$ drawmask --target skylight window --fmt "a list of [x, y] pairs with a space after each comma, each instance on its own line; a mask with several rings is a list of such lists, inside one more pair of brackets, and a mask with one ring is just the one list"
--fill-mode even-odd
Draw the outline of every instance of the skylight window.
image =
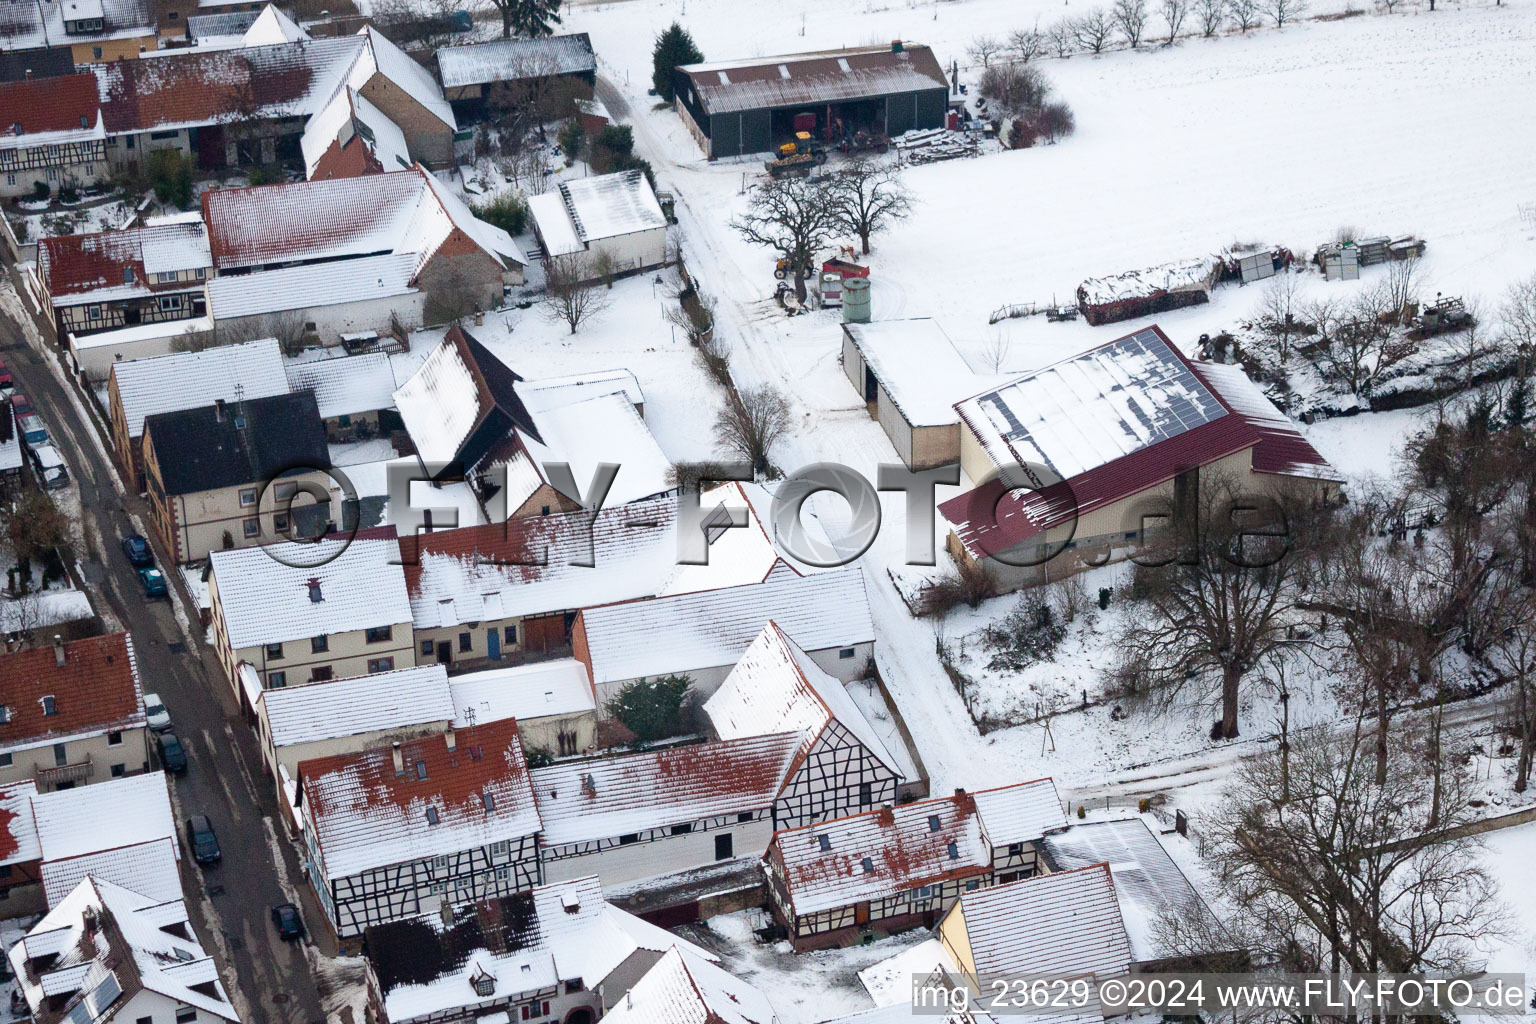
[[424, 760], [417, 760], [415, 763], [415, 770], [417, 781], [425, 781], [428, 777], [427, 767]]
[[951, 841], [947, 847], [949, 858], [953, 860], [958, 859], [959, 855], [958, 851], [957, 842]]
[[867, 856], [862, 859], [862, 865], [863, 869], [866, 874], [874, 874], [874, 867], [872, 858]]
[[495, 801], [494, 794], [488, 791], [481, 793], [482, 805], [487, 813], [494, 812], [495, 808]]
[[425, 813], [426, 819], [429, 825], [436, 826], [439, 822], [439, 815], [436, 806], [427, 806]]
[[823, 834], [816, 837], [820, 850], [825, 851], [829, 851], [831, 848], [830, 836]]
[[927, 820], [928, 820], [929, 828], [930, 832], [938, 832], [941, 828], [941, 819], [936, 815], [930, 815]]
[[788, 67], [784, 64], [780, 64], [777, 68], [782, 79], [788, 80], [791, 76]]

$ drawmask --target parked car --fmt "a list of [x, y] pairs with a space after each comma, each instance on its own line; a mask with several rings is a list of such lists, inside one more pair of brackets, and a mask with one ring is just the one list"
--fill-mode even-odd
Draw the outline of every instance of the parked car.
[[154, 558], [152, 550], [145, 538], [137, 534], [131, 534], [124, 538], [121, 545], [124, 553], [131, 565], [136, 568], [151, 567], [154, 563]]
[[184, 772], [188, 766], [188, 760], [185, 750], [177, 736], [171, 731], [160, 733], [156, 737], [161, 765], [165, 770], [175, 773]]
[[47, 490], [59, 489], [68, 485], [69, 481], [67, 466], [58, 451], [50, 445], [46, 444], [29, 450], [28, 454], [32, 464], [34, 475], [40, 487]]
[[51, 439], [45, 424], [41, 417], [34, 413], [30, 412], [21, 416], [17, 421], [18, 431], [24, 444], [31, 448], [35, 448], [51, 444]]
[[168, 587], [163, 573], [157, 568], [150, 567], [138, 569], [138, 576], [146, 599], [164, 598], [168, 596]]
[[272, 907], [270, 912], [272, 921], [281, 939], [286, 940], [300, 939], [303, 934], [303, 925], [299, 910], [294, 904], [286, 903]]
[[18, 418], [33, 411], [29, 401], [24, 393], [17, 392], [13, 392], [10, 398], [14, 415]]
[[213, 864], [221, 860], [222, 855], [217, 838], [210, 821], [205, 815], [193, 815], [186, 820], [187, 841], [192, 850], [195, 861], [201, 865]]
[[14, 388], [14, 380], [12, 375], [7, 366], [0, 360], [0, 394], [10, 394]]
[[163, 732], [169, 730], [172, 724], [169, 713], [156, 692], [143, 694], [143, 704], [149, 727], [156, 732]]

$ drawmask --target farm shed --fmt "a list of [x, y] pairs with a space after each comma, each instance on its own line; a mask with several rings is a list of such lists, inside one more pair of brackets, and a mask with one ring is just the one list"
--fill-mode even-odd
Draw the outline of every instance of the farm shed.
[[606, 256], [615, 275], [657, 267], [665, 263], [667, 219], [651, 186], [640, 169], [562, 182], [553, 190], [528, 199], [536, 235], [550, 257], [573, 256], [580, 260], [579, 268], [585, 277], [599, 277], [598, 260]]
[[679, 66], [673, 70], [676, 111], [710, 159], [772, 150], [775, 140], [788, 137], [810, 119], [819, 138], [832, 140], [862, 128], [892, 136], [914, 129], [943, 128], [950, 89], [943, 71], [929, 46], [896, 42], [890, 44]]
[[843, 323], [843, 363], [846, 376], [866, 402], [874, 405], [873, 413], [908, 469], [920, 470], [960, 460], [960, 421], [953, 404], [994, 382], [972, 372], [941, 327], [930, 317], [863, 324]]
[[455, 108], [466, 113], [479, 113], [488, 94], [496, 84], [527, 83], [543, 79], [565, 79], [577, 84], [573, 90], [589, 98], [595, 81], [596, 60], [589, 37], [585, 32], [534, 39], [507, 39], [438, 49], [436, 58], [445, 96]]
[[1079, 286], [1077, 294], [1079, 306], [1088, 322], [1095, 326], [1151, 315], [1165, 311], [1208, 302], [1210, 290], [1219, 279], [1224, 262], [1216, 256], [1204, 256], [1105, 277], [1088, 279]]

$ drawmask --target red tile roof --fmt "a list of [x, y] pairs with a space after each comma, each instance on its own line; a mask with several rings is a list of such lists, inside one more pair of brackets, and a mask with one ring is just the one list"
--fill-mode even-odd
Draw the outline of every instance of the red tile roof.
[[1254, 471], [1329, 476], [1327, 462], [1271, 405], [1268, 414], [1239, 390], [1231, 375], [1241, 368], [1214, 366], [1190, 360], [1154, 325], [1150, 329], [1218, 401], [1224, 414], [1168, 438], [1038, 490], [1009, 493], [1003, 481], [997, 478], [943, 503], [939, 510], [969, 552], [978, 557], [1000, 554], [1056, 526], [1159, 485], [1192, 468], [1204, 466], [1246, 449], [1253, 449]]
[[[0, 748], [91, 732], [143, 726], [142, 696], [130, 639], [125, 632], [74, 641], [64, 645], [64, 665], [57, 665], [55, 648], [50, 645], [0, 657], [0, 694], [8, 713], [8, 720], [0, 726]], [[45, 697], [51, 697], [54, 713], [47, 715]]]
[[[339, 878], [372, 868], [473, 848], [538, 832], [539, 822], [516, 720], [506, 719], [454, 731], [454, 748], [442, 733], [400, 743], [404, 772], [396, 775], [391, 747], [307, 760], [297, 766], [303, 787], [303, 807], [313, 825], [329, 877]], [[437, 823], [430, 820], [427, 810], [432, 807]]]
[[83, 127], [93, 127], [97, 122], [99, 107], [96, 79], [90, 72], [53, 77], [28, 79], [0, 84], [0, 130], [11, 132], [16, 124], [21, 125], [22, 135], [56, 131], [78, 130]]

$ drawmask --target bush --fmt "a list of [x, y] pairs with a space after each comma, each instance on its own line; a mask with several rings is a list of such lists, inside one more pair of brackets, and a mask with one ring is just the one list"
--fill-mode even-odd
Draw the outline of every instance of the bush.
[[573, 119], [563, 124], [559, 130], [557, 140], [568, 166], [574, 162], [580, 154], [585, 133], [580, 123]]
[[1070, 135], [1075, 129], [1075, 118], [1071, 109], [1066, 103], [1058, 101], [1046, 104], [1039, 109], [1032, 120], [1037, 133], [1052, 145], [1060, 139]]
[[46, 182], [38, 180], [34, 182], [33, 190], [34, 198], [39, 201], [46, 200], [50, 197], [51, 193], [50, 187]]
[[473, 209], [477, 217], [516, 236], [523, 233], [527, 227], [529, 212], [527, 202], [521, 195], [511, 192], [505, 192], [486, 203]]
[[985, 628], [982, 633], [983, 643], [993, 654], [988, 667], [995, 671], [1021, 671], [1036, 663], [1050, 659], [1066, 635], [1066, 629], [1042, 593], [1034, 591], [1022, 596], [1013, 610], [1000, 621]]
[[633, 134], [630, 126], [609, 124], [591, 141], [589, 159], [594, 172], [604, 174], [626, 169], [637, 159], [633, 155]]
[[1076, 813], [1078, 818], [1081, 820], [1086, 818], [1086, 809], [1085, 805], [1079, 805]]
[[533, 769], [546, 767], [554, 763], [554, 755], [546, 749], [538, 747], [527, 747], [526, 752], [526, 760], [528, 768]]
[[646, 743], [679, 735], [684, 731], [683, 701], [691, 684], [691, 678], [685, 675], [666, 675], [653, 680], [647, 678], [636, 680], [623, 686], [615, 697], [610, 708], [616, 718], [635, 735], [637, 743]]
[[1098, 592], [1098, 605], [1101, 610], [1106, 610], [1109, 606], [1112, 594], [1111, 588], [1107, 587], [1101, 587]]
[[1014, 120], [1011, 124], [1008, 137], [1008, 146], [1012, 149], [1031, 148], [1038, 140], [1037, 133], [1032, 123], [1021, 118]]
[[675, 99], [670, 72], [677, 66], [703, 62], [704, 57], [691, 36], [678, 22], [674, 21], [666, 30], [657, 37], [653, 50], [653, 86], [658, 96], [670, 103]]
[[191, 204], [193, 183], [193, 169], [191, 160], [175, 149], [158, 149], [149, 153], [144, 162], [144, 183], [147, 188], [152, 189], [160, 202], [186, 208]]

